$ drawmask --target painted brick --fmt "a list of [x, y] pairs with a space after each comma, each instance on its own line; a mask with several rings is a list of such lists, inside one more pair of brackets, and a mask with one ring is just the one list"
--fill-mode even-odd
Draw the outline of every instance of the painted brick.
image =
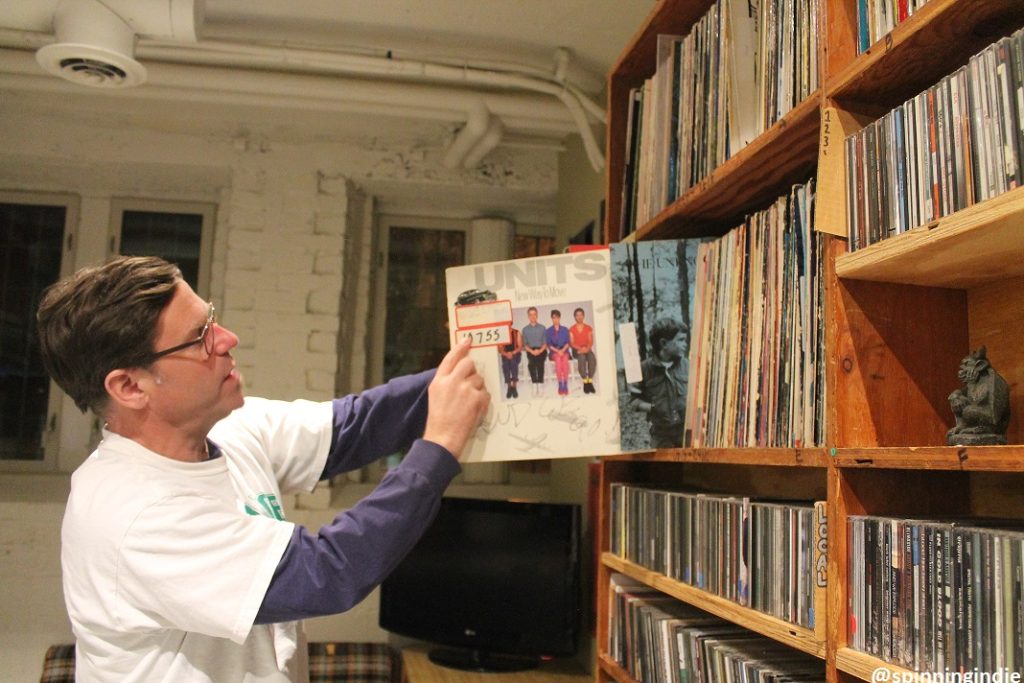
[[314, 233], [322, 235], [339, 235], [344, 234], [347, 220], [345, 212], [327, 211], [317, 211], [314, 216]]
[[340, 308], [340, 291], [337, 289], [320, 289], [309, 293], [306, 300], [306, 310], [311, 313], [319, 314], [338, 315]]
[[326, 400], [333, 397], [335, 382], [335, 372], [322, 370], [308, 370], [305, 372], [306, 382], [306, 389], [318, 396], [321, 400]]
[[309, 334], [307, 341], [307, 351], [314, 353], [324, 353], [333, 354], [337, 352], [337, 334], [332, 332], [314, 331]]

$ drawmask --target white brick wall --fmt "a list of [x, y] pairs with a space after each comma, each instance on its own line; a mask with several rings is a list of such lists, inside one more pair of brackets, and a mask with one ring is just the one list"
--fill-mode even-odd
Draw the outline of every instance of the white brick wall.
[[[199, 103], [183, 101], [179, 110], [153, 122], [117, 104], [107, 113], [94, 103], [106, 96], [70, 91], [56, 95], [4, 92], [0, 100], [4, 143], [0, 152], [0, 188], [81, 195], [83, 220], [76, 232], [76, 267], [104, 258], [112, 197], [204, 201], [218, 204], [212, 256], [211, 291], [224, 323], [242, 338], [235, 354], [251, 393], [276, 398], [327, 399], [340, 390], [359, 389], [366, 384], [374, 257], [373, 207], [401, 208], [405, 215], [470, 218], [490, 212], [541, 224], [552, 222], [557, 185], [555, 152], [530, 149], [499, 149], [477, 169], [450, 171], [439, 167], [440, 150], [402, 149], [378, 139], [369, 144], [280, 136], [239, 132], [258, 124], [246, 121], [244, 111], [202, 111]], [[71, 638], [60, 595], [56, 550], [67, 475], [0, 478], [0, 571], [11, 591], [31, 604], [0, 611], [2, 679], [27, 680], [37, 677], [45, 645]], [[65, 401], [61, 418], [62, 442], [61, 467], [69, 471], [85, 458], [91, 422]], [[363, 627], [347, 632], [335, 622], [320, 637], [356, 638]], [[191, 130], [192, 121], [206, 121], [202, 130]]]

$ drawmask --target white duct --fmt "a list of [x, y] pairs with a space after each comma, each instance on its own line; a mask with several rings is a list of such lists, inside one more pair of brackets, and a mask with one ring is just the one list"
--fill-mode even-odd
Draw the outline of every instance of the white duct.
[[[404, 116], [449, 123], [463, 118], [482, 101], [488, 110], [515, 128], [538, 130], [553, 135], [564, 135], [573, 129], [566, 119], [563, 107], [553, 100], [537, 95], [518, 93], [490, 93], [484, 96], [464, 89], [411, 83], [397, 85], [392, 82], [302, 74], [286, 74], [263, 71], [244, 71], [214, 67], [185, 66], [158, 62], [150, 65], [148, 82], [144, 90], [110, 90], [108, 95], [120, 97], [142, 97], [179, 103], [195, 101], [232, 103], [253, 106], [325, 111], [355, 111], [385, 116]], [[67, 93], [67, 84], [41, 75], [31, 55], [23, 51], [0, 49], [0, 91], [11, 89]]]
[[[323, 71], [432, 81], [538, 92], [556, 97], [567, 107], [584, 144], [584, 148], [595, 171], [603, 169], [604, 161], [603, 154], [586, 117], [588, 113], [601, 123], [605, 122], [605, 112], [572, 85], [530, 75], [493, 71], [443, 64], [314, 50], [247, 45], [210, 41], [204, 41], [195, 46], [152, 45], [140, 46], [140, 54], [167, 61], [235, 66], [259, 66], [284, 69], [313, 69]], [[555, 78], [563, 77], [567, 67], [568, 51], [560, 51], [556, 56]]]
[[129, 87], [145, 83], [147, 71], [134, 57], [138, 35], [183, 40], [196, 41], [203, 18], [203, 0], [61, 0], [54, 11], [53, 22], [56, 42], [41, 47], [36, 54], [37, 61], [46, 71], [81, 85], [106, 88]]
[[496, 117], [492, 117], [485, 132], [465, 157], [462, 162], [463, 167], [467, 169], [473, 168], [491, 151], [499, 145], [504, 134], [504, 127], [500, 119]]
[[466, 122], [456, 135], [446, 152], [442, 162], [446, 168], [455, 168], [464, 162], [467, 156], [477, 145], [487, 132], [490, 122], [495, 118], [481, 99], [468, 110]]

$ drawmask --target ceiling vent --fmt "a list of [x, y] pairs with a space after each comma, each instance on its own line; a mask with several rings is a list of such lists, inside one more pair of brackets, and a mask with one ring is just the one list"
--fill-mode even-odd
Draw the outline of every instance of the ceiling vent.
[[138, 85], [146, 81], [146, 68], [133, 57], [138, 36], [170, 39], [193, 42], [197, 40], [203, 16], [203, 0], [78, 0], [61, 0], [55, 12], [53, 20], [56, 42], [39, 49], [36, 54], [37, 62], [47, 71], [73, 82], [93, 87], [116, 88]]

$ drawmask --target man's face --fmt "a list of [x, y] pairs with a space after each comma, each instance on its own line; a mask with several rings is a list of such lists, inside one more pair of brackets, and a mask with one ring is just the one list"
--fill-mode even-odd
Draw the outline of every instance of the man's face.
[[[238, 336], [214, 322], [207, 334], [213, 334], [213, 352], [209, 354], [201, 343], [160, 358], [151, 365], [150, 372], [154, 377], [149, 404], [155, 415], [169, 424], [189, 428], [195, 427], [208, 429], [243, 403], [242, 383], [230, 352], [238, 343]], [[198, 296], [186, 282], [179, 282], [174, 296], [159, 316], [154, 350], [169, 348], [196, 338], [206, 323], [210, 306]]]
[[553, 326], [558, 327], [560, 323], [560, 315], [556, 314], [552, 314], [551, 317], [552, 322]]
[[683, 332], [681, 331], [673, 337], [663, 342], [659, 356], [662, 360], [669, 361], [674, 361], [680, 359], [683, 355], [683, 351], [685, 339]]
[[538, 312], [535, 310], [528, 310], [528, 317], [530, 324], [536, 324], [538, 317]]
[[576, 322], [582, 324], [584, 320], [584, 312], [582, 311], [576, 311], [574, 315]]

